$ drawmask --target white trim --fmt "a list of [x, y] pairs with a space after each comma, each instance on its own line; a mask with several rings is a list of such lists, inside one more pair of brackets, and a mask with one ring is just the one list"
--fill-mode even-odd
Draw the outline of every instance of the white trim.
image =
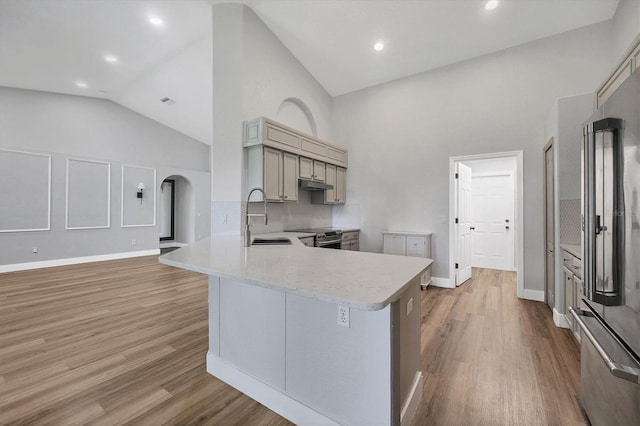
[[130, 252], [125, 252], [102, 255], [98, 255], [72, 258], [57, 259], [45, 261], [30, 262], [14, 264], [0, 265], [0, 273], [7, 272], [21, 271], [44, 268], [71, 265], [85, 263], [104, 261], [114, 260], [154, 255], [160, 255], [160, 249], [152, 249], [150, 250], [146, 250]]
[[558, 312], [554, 307], [553, 309], [553, 319], [554, 323], [557, 327], [569, 329], [571, 328], [570, 324], [566, 318], [565, 314], [562, 314]]
[[169, 242], [160, 243], [159, 246], [161, 249], [164, 248], [181, 247], [185, 247], [189, 245], [187, 244], [178, 242], [168, 241]]
[[[156, 225], [157, 194], [157, 190], [156, 186], [157, 182], [157, 169], [152, 167], [139, 166], [135, 165], [126, 164], [122, 164], [121, 181], [121, 228], [148, 227], [155, 227]], [[125, 194], [124, 187], [124, 183], [125, 167], [142, 169], [153, 170], [153, 189], [154, 193], [153, 208], [153, 223], [149, 224], [124, 225], [124, 198]]]
[[519, 298], [524, 299], [535, 301], [544, 302], [544, 291], [540, 290], [523, 289], [523, 295], [522, 297], [518, 296]]
[[489, 172], [485, 172], [473, 173], [473, 170], [472, 172], [472, 178], [475, 177], [481, 178], [484, 177], [508, 176], [513, 176], [513, 172], [511, 171], [505, 171]]
[[455, 163], [464, 161], [510, 157], [515, 157], [516, 161], [516, 203], [515, 220], [517, 229], [515, 238], [516, 242], [515, 265], [517, 276], [517, 297], [525, 299], [524, 278], [524, 186], [523, 179], [524, 175], [523, 160], [523, 150], [452, 157], [449, 158], [449, 267], [450, 283], [455, 284], [455, 221], [453, 216], [455, 213], [454, 197], [455, 180], [454, 176], [455, 170]]
[[15, 153], [35, 156], [44, 157], [48, 158], [48, 200], [47, 205], [48, 209], [47, 216], [47, 228], [37, 228], [15, 229], [0, 230], [0, 233], [17, 232], [26, 232], [47, 231], [51, 231], [51, 204], [52, 200], [51, 196], [52, 192], [52, 156], [48, 154], [43, 154], [24, 151], [1, 148], [0, 147], [0, 151], [11, 152]]
[[301, 425], [339, 425], [336, 422], [285, 394], [259, 380], [252, 377], [236, 368], [232, 365], [209, 352], [207, 354], [207, 372], [212, 375], [233, 387], [294, 423]]
[[400, 417], [400, 426], [409, 426], [412, 424], [416, 412], [423, 395], [423, 375], [421, 371], [417, 371], [410, 392], [401, 410]]
[[447, 288], [453, 288], [456, 286], [454, 286], [449, 278], [433, 277], [431, 279], [431, 285], [438, 287]]
[[[104, 229], [109, 229], [111, 226], [111, 163], [106, 161], [102, 161], [79, 158], [71, 157], [67, 157], [66, 168], [66, 183], [65, 206], [65, 229], [70, 230]], [[107, 165], [107, 225], [78, 227], [70, 227], [69, 224], [69, 166], [71, 161], [90, 163]]]

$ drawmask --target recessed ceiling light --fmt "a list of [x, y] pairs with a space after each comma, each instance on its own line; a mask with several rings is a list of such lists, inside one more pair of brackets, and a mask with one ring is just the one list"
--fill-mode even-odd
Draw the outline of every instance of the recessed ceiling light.
[[77, 87], [82, 88], [87, 88], [88, 86], [89, 85], [85, 82], [81, 81], [76, 81], [75, 84]]
[[156, 16], [150, 16], [149, 18], [149, 22], [154, 25], [156, 26], [160, 26], [163, 24], [163, 20], [160, 17]]
[[164, 97], [160, 99], [161, 102], [167, 105], [171, 105], [175, 104], [175, 100], [172, 99], [168, 97]]
[[485, 5], [485, 9], [488, 11], [490, 11], [496, 9], [499, 4], [499, 0], [489, 0]]
[[119, 61], [119, 60], [116, 56], [112, 55], [105, 55], [104, 58], [105, 61], [112, 64], [120, 62]]
[[379, 41], [374, 44], [374, 50], [378, 51], [382, 51], [384, 48], [385, 47], [383, 42], [381, 41]]

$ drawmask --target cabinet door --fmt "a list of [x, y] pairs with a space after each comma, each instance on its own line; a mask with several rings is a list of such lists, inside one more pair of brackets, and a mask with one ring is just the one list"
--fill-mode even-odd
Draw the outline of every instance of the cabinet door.
[[418, 257], [425, 257], [425, 238], [420, 236], [407, 236], [406, 243], [407, 241], [406, 254], [407, 256]]
[[335, 188], [325, 190], [325, 204], [334, 204], [336, 199], [336, 165], [326, 164], [326, 168], [325, 183], [333, 186]]
[[264, 148], [264, 190], [268, 201], [282, 201], [282, 188], [283, 176], [282, 171], [283, 167], [282, 165], [283, 159], [282, 152], [269, 148]]
[[297, 201], [298, 197], [298, 156], [285, 152], [283, 154], [283, 197], [284, 201]]
[[351, 241], [351, 243], [350, 250], [355, 251], [359, 251], [359, 240], [353, 240], [355, 241]]
[[313, 176], [314, 180], [321, 182], [325, 182], [325, 163], [323, 162], [313, 160]]
[[573, 329], [574, 322], [573, 318], [569, 311], [569, 307], [575, 307], [574, 285], [573, 278], [573, 273], [569, 270], [563, 267], [564, 282], [564, 286], [565, 302], [564, 306], [565, 310], [565, 316], [567, 320]]
[[336, 172], [336, 188], [335, 195], [337, 204], [344, 204], [346, 201], [346, 169], [341, 167], [337, 167]]
[[384, 254], [402, 255], [402, 256], [406, 255], [406, 237], [401, 235], [384, 235], [383, 250]]
[[313, 178], [313, 166], [314, 160], [304, 157], [299, 157], [299, 176], [301, 179], [312, 180]]

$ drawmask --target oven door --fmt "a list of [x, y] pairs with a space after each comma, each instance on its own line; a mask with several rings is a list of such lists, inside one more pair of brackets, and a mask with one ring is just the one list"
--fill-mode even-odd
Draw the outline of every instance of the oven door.
[[342, 247], [342, 243], [341, 239], [336, 239], [338, 240], [324, 241], [317, 241], [316, 243], [317, 247], [335, 249], [341, 249]]

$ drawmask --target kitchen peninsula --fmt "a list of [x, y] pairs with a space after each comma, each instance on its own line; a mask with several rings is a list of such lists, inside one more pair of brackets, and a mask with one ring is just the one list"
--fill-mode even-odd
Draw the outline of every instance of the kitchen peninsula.
[[207, 371], [297, 424], [409, 424], [422, 394], [422, 374], [420, 370], [420, 276], [431, 266], [432, 260], [361, 252], [306, 247], [297, 239], [309, 234], [288, 232], [266, 235], [290, 238], [291, 245], [244, 246], [241, 236], [213, 237], [159, 257], [161, 263], [209, 275], [209, 350], [207, 356]]

